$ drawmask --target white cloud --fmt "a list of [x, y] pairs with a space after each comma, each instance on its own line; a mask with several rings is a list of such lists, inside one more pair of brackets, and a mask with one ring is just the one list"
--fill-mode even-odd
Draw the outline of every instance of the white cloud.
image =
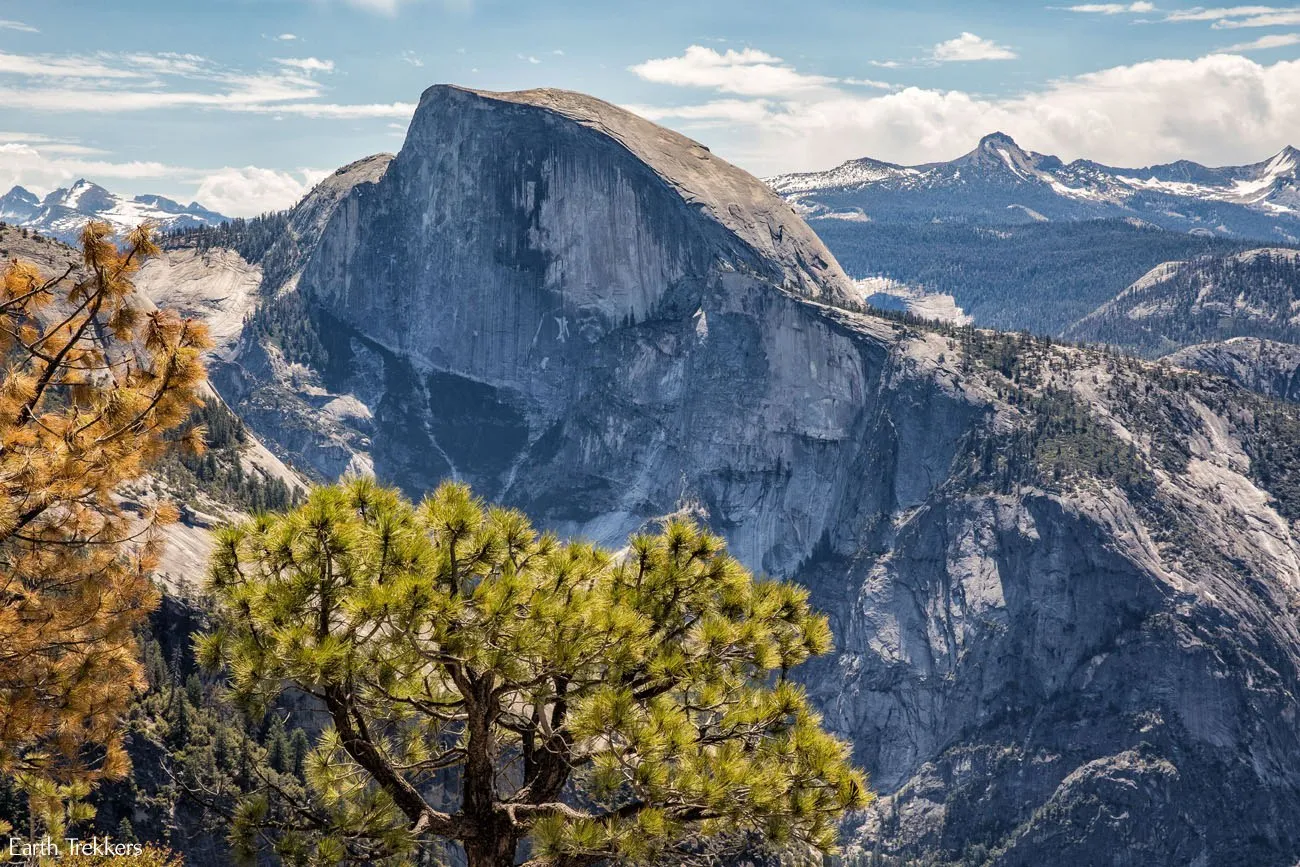
[[275, 59], [276, 69], [252, 73], [223, 68], [200, 56], [174, 53], [99, 54], [88, 57], [0, 53], [0, 107], [57, 112], [127, 112], [187, 108], [339, 119], [409, 117], [415, 108], [410, 103], [340, 104], [319, 101], [326, 95], [325, 85], [314, 76], [334, 71], [334, 62], [313, 57]]
[[291, 33], [282, 33], [274, 38], [278, 41], [294, 41], [298, 39], [298, 35]]
[[872, 79], [854, 78], [844, 78], [840, 80], [842, 84], [864, 87], [886, 90], [891, 90], [898, 89], [897, 85], [887, 82]]
[[1211, 21], [1214, 29], [1230, 29], [1253, 28], [1300, 25], [1300, 8], [1252, 5], [1245, 6], [1205, 8], [1200, 7], [1184, 10], [1172, 11], [1165, 17], [1165, 21], [1180, 22], [1198, 22]]
[[369, 11], [377, 12], [390, 15], [396, 12], [401, 0], [345, 0], [351, 5]]
[[424, 61], [413, 51], [409, 50], [405, 50], [400, 57], [401, 61], [417, 68], [424, 66]]
[[409, 120], [417, 106], [412, 103], [340, 104], [316, 103], [311, 102], [248, 106], [237, 110], [255, 113], [293, 115], [315, 118], [336, 119], [356, 119], [397, 117]]
[[1266, 35], [1250, 42], [1240, 43], [1226, 47], [1222, 51], [1229, 52], [1246, 52], [1279, 48], [1300, 44], [1300, 34], [1292, 33], [1288, 34], [1280, 34]]
[[1288, 26], [1300, 25], [1300, 10], [1280, 10], [1274, 12], [1237, 19], [1226, 19], [1214, 22], [1213, 29], [1231, 29]]
[[700, 125], [716, 125], [729, 123], [746, 124], [760, 124], [770, 116], [773, 106], [766, 100], [724, 99], [701, 104], [666, 108], [644, 105], [625, 105], [625, 109], [654, 121], [670, 119], [696, 121]]
[[[363, 10], [391, 16], [396, 14], [402, 4], [408, 2], [418, 2], [418, 0], [343, 0], [349, 5]], [[472, 0], [441, 0], [441, 5], [450, 11], [457, 12], [464, 12], [469, 10], [473, 4]]]
[[652, 82], [682, 86], [714, 88], [723, 92], [748, 96], [772, 96], [805, 93], [835, 84], [836, 79], [824, 76], [799, 73], [780, 58], [749, 47], [739, 50], [729, 49], [721, 53], [705, 46], [693, 45], [688, 47], [682, 56], [654, 59], [628, 67], [635, 75]]
[[305, 58], [276, 58], [275, 62], [285, 67], [296, 69], [308, 75], [317, 72], [331, 73], [335, 68], [333, 60], [321, 60], [312, 56]]
[[160, 187], [179, 187], [195, 190], [192, 194], [174, 193], [176, 198], [197, 200], [207, 207], [230, 216], [247, 216], [291, 206], [314, 185], [329, 174], [325, 171], [306, 169], [289, 172], [249, 166], [240, 168], [228, 167], [208, 172], [151, 161], [114, 161], [106, 159], [88, 159], [83, 156], [97, 153], [94, 149], [42, 135], [17, 132], [0, 132], [0, 193], [19, 184], [40, 195], [84, 177], [114, 189], [117, 182], [158, 192]]
[[1011, 49], [969, 32], [963, 32], [959, 37], [937, 44], [932, 51], [932, 59], [941, 62], [958, 62], [1004, 60], [1015, 59], [1018, 55]]
[[45, 136], [14, 133], [0, 133], [0, 190], [6, 191], [15, 185], [22, 185], [41, 195], [81, 177], [127, 180], [150, 180], [173, 179], [185, 170], [158, 162], [146, 161], [119, 162], [81, 158], [81, 154], [95, 154], [95, 149], [79, 149], [76, 145], [52, 141]]
[[1300, 60], [1263, 65], [1239, 55], [1217, 54], [1193, 60], [1156, 60], [1056, 81], [1037, 91], [995, 99], [957, 90], [935, 90], [912, 87], [885, 94], [869, 94], [836, 87], [798, 98], [727, 99], [683, 107], [653, 107], [642, 111], [684, 128], [713, 127], [708, 140], [716, 151], [758, 173], [821, 169], [864, 155], [906, 164], [950, 159], [970, 149], [983, 133], [1004, 129], [1029, 148], [1070, 159], [1085, 157], [1116, 165], [1142, 165], [1182, 158], [1213, 164], [1236, 164], [1261, 157], [1289, 142], [1300, 142]]
[[107, 63], [99, 60], [70, 56], [63, 57], [45, 54], [33, 55], [16, 54], [0, 51], [0, 74], [9, 74], [29, 77], [52, 78], [127, 79], [144, 77], [146, 71], [118, 63]]
[[14, 20], [0, 19], [0, 29], [6, 29], [31, 33], [39, 33], [40, 31], [36, 28], [19, 21]]
[[1276, 7], [1266, 6], [1238, 6], [1230, 7], [1205, 8], [1200, 7], [1184, 10], [1171, 11], [1166, 17], [1166, 21], [1216, 21], [1222, 19], [1263, 15], [1279, 11]]
[[283, 209], [293, 205], [320, 180], [329, 174], [325, 171], [302, 169], [295, 173], [248, 166], [242, 168], [228, 167], [207, 174], [198, 184], [195, 200], [207, 207], [229, 216], [252, 216], [264, 212]]
[[540, 64], [541, 60], [535, 56], [520, 53], [516, 55], [517, 59], [533, 64]]
[[1085, 13], [1109, 15], [1115, 15], [1129, 13], [1148, 13], [1156, 11], [1157, 7], [1152, 2], [1134, 2], [1128, 4], [1118, 3], [1084, 4], [1067, 7], [1067, 11], [1079, 13]]

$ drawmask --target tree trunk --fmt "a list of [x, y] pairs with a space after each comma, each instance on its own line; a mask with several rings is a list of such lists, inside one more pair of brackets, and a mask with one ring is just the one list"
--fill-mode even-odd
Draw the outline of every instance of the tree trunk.
[[464, 843], [467, 859], [467, 867], [515, 867], [518, 838], [508, 827], [508, 823], [502, 822], [498, 833], [486, 833]]

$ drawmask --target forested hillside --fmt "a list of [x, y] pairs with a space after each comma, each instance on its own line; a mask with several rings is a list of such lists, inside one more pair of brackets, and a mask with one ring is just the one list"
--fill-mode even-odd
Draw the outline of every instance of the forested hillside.
[[1198, 236], [1115, 220], [1007, 225], [979, 225], [923, 222], [914, 224], [855, 222], [821, 219], [810, 223], [853, 277], [881, 275], [934, 292], [952, 295], [957, 305], [982, 326], [1060, 336], [1068, 326], [1096, 310], [1159, 264], [1209, 255], [1226, 255], [1260, 246], [1258, 242]]

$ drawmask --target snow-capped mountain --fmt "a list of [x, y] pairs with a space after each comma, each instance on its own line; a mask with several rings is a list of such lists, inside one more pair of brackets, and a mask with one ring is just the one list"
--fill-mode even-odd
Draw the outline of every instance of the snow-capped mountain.
[[1264, 162], [1238, 167], [1210, 168], [1187, 161], [1137, 169], [1117, 168], [1086, 160], [1067, 163], [1056, 157], [1024, 150], [1002, 132], [984, 137], [973, 151], [951, 162], [903, 166], [867, 158], [850, 161], [828, 171], [782, 175], [768, 179], [768, 184], [811, 219], [898, 222], [939, 221], [1002, 223], [1119, 217], [1139, 220], [1170, 229], [1228, 236], [1256, 237], [1293, 242], [1300, 238], [1300, 152], [1290, 146]]
[[127, 199], [82, 178], [68, 188], [56, 189], [42, 199], [19, 185], [0, 198], [0, 221], [31, 229], [73, 243], [82, 227], [91, 219], [106, 221], [126, 231], [147, 220], [162, 230], [220, 224], [228, 219], [193, 202], [184, 205], [164, 197], [155, 195], [142, 195]]

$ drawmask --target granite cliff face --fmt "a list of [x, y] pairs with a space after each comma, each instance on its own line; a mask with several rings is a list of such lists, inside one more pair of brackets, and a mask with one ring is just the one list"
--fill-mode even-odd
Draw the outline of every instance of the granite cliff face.
[[401, 154], [344, 172], [284, 236], [296, 251], [274, 280], [263, 278], [258, 311], [215, 377], [225, 396], [275, 449], [324, 476], [368, 471], [417, 493], [452, 474], [558, 530], [614, 543], [650, 519], [687, 508], [705, 517], [749, 566], [807, 583], [836, 626], [837, 654], [802, 673], [832, 726], [849, 738], [884, 798], [848, 829], [849, 852], [950, 863], [1293, 864], [1300, 855], [1300, 645], [1299, 438], [1297, 411], [1211, 378], [1095, 352], [950, 326], [919, 326], [855, 311], [854, 289], [815, 235], [764, 186], [692, 142], [596, 100], [555, 90], [493, 95], [440, 86], [425, 93]]
[[1242, 337], [1219, 342], [1193, 345], [1167, 356], [1168, 361], [1179, 366], [1222, 375], [1245, 388], [1267, 395], [1294, 402], [1300, 402], [1300, 346], [1263, 339]]

